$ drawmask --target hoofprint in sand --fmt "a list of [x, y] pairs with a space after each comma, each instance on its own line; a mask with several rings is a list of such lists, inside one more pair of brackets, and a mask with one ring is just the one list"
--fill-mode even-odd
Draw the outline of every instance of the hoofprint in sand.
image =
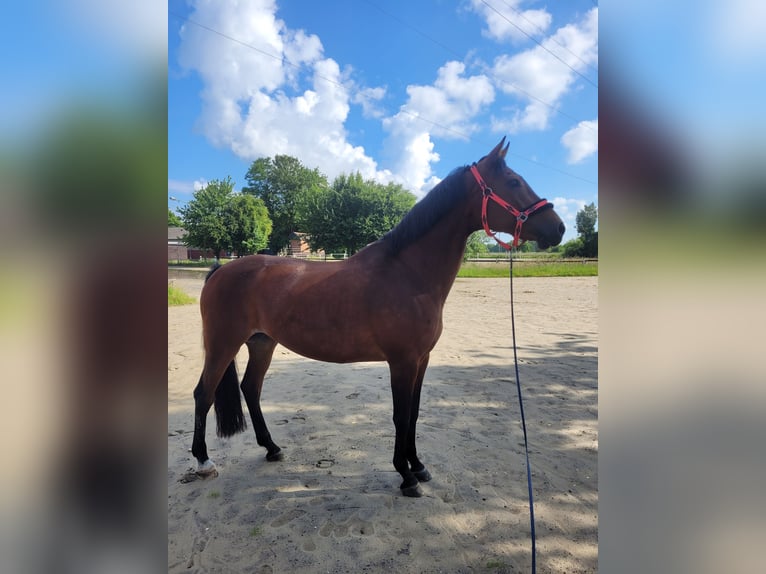
[[[433, 476], [420, 499], [404, 498], [398, 489], [400, 478], [391, 464], [394, 442], [389, 374], [386, 363], [334, 364], [311, 361], [278, 346], [264, 386], [261, 406], [275, 440], [284, 450], [284, 461], [267, 463], [251, 428], [229, 440], [218, 439], [211, 424], [206, 438], [220, 476], [188, 483], [178, 482], [197, 463], [189, 451], [193, 430], [193, 392], [202, 367], [201, 322], [197, 305], [168, 308], [168, 556], [170, 572], [477, 572], [528, 572], [531, 548], [523, 442], [513, 369], [508, 279], [457, 279], [445, 306], [443, 335], [433, 352], [425, 379], [418, 428], [418, 451]], [[597, 278], [522, 278], [514, 280], [517, 339], [535, 497], [538, 572], [597, 572]], [[175, 278], [174, 284], [198, 299], [203, 283], [201, 278]], [[244, 348], [237, 360], [242, 373], [247, 355]]]

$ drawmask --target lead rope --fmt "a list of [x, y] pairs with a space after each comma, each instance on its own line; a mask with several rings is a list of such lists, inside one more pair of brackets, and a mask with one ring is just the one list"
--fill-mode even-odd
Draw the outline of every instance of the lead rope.
[[533, 493], [526, 426], [519, 372], [516, 341], [514, 312], [513, 289], [513, 252], [509, 251], [510, 271], [510, 305], [514, 361], [516, 382], [518, 399], [520, 410], [524, 441], [528, 490], [532, 551], [532, 574], [536, 574], [536, 542]]

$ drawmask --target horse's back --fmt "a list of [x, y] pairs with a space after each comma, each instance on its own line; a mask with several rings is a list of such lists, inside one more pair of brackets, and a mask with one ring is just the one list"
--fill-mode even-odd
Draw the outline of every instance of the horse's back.
[[306, 270], [314, 267], [311, 263], [316, 263], [289, 258], [264, 255], [251, 255], [234, 260], [218, 268], [208, 279], [201, 293], [200, 302], [203, 318], [209, 312], [220, 313], [224, 307], [236, 307], [239, 313], [243, 306], [265, 301], [273, 305], [282, 300], [300, 278], [306, 274]]
[[200, 300], [201, 311], [206, 332], [213, 332], [218, 336], [237, 337], [243, 343], [255, 333], [263, 333], [299, 354], [328, 361], [343, 362], [350, 357], [345, 339], [353, 339], [359, 343], [369, 345], [371, 341], [357, 328], [353, 334], [345, 327], [351, 324], [351, 315], [364, 322], [360, 280], [355, 282], [347, 262], [315, 262], [289, 258], [260, 255], [254, 255], [235, 260], [223, 266], [212, 275], [203, 290]]

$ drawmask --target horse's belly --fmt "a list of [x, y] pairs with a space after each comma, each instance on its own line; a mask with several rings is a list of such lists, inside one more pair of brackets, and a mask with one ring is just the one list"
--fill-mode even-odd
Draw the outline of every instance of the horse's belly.
[[312, 315], [307, 313], [301, 316], [288, 314], [277, 325], [272, 325], [269, 334], [277, 343], [304, 357], [332, 363], [352, 363], [366, 361], [385, 361], [386, 357], [378, 344], [368, 322], [364, 321], [340, 320], [339, 317], [317, 313]]
[[363, 334], [346, 333], [331, 329], [319, 331], [303, 329], [296, 333], [278, 333], [272, 336], [277, 342], [292, 351], [305, 357], [326, 362], [343, 363], [377, 361], [386, 361], [386, 356], [370, 337]]
[[296, 304], [293, 299], [283, 306], [273, 304], [259, 315], [266, 321], [260, 321], [259, 326], [278, 343], [300, 355], [317, 360], [339, 363], [378, 361], [388, 361], [392, 358], [407, 356], [421, 356], [433, 348], [441, 332], [440, 308], [427, 297], [413, 297], [404, 304], [400, 302], [394, 305], [376, 299], [376, 307], [372, 308], [354, 292], [331, 298], [327, 293], [318, 298], [317, 292], [313, 292]]

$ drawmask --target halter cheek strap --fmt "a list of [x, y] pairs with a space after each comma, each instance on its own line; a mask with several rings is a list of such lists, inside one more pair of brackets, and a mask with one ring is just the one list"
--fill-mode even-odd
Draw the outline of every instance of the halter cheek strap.
[[[487, 235], [491, 237], [500, 245], [507, 250], [515, 248], [519, 245], [520, 236], [523, 223], [527, 221], [528, 217], [536, 211], [547, 205], [551, 205], [546, 199], [542, 199], [525, 209], [520, 211], [496, 194], [484, 181], [477, 168], [475, 163], [469, 168], [472, 174], [479, 186], [483, 196], [481, 217], [484, 230]], [[504, 209], [516, 217], [516, 225], [513, 234], [514, 239], [511, 246], [499, 239], [490, 229], [487, 216], [487, 207], [490, 198]]]

